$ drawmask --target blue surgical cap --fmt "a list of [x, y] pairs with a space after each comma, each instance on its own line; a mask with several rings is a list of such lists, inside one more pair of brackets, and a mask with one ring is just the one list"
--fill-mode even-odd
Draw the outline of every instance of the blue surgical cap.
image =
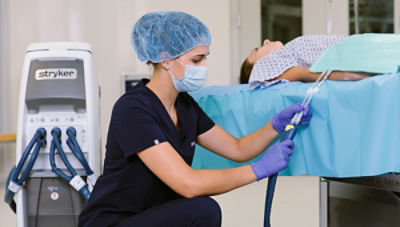
[[140, 18], [134, 26], [131, 39], [133, 47], [141, 61], [149, 61], [154, 63], [158, 63], [166, 60], [175, 58], [196, 47], [202, 45], [210, 45], [211, 41], [210, 33], [207, 27], [199, 20], [193, 16], [183, 12], [173, 11], [161, 11], [159, 12], [153, 12], [146, 14]]

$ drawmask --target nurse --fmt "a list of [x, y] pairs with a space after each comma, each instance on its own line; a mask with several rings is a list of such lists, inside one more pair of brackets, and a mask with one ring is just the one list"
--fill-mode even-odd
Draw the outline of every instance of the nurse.
[[109, 127], [103, 174], [98, 180], [86, 207], [79, 216], [79, 226], [221, 226], [221, 211], [219, 205], [209, 196], [220, 194], [265, 178], [287, 167], [294, 145], [291, 140], [274, 143], [259, 160], [237, 168], [212, 170], [204, 169], [200, 170], [192, 169], [191, 165], [196, 143], [217, 154], [237, 162], [249, 161], [264, 151], [285, 127], [295, 113], [303, 110], [305, 114], [301, 124], [308, 124], [311, 117], [311, 110], [298, 104], [291, 106], [277, 114], [265, 125], [253, 133], [240, 139], [235, 138], [213, 122], [203, 111], [187, 92], [199, 89], [203, 84], [207, 75], [206, 59], [209, 54], [211, 39], [208, 28], [196, 18], [183, 12], [170, 11], [148, 13], [139, 19], [133, 28], [132, 43], [139, 59], [153, 65], [154, 71], [150, 81], [144, 80], [120, 98], [114, 106]]

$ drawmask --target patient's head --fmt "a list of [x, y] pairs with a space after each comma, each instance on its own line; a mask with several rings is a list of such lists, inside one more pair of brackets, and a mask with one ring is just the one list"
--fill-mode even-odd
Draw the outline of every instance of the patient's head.
[[283, 45], [280, 41], [276, 41], [264, 40], [263, 45], [260, 47], [254, 49], [250, 54], [244, 61], [242, 64], [241, 68], [240, 77], [240, 83], [248, 83], [249, 78], [251, 73], [251, 71], [255, 63], [264, 56], [271, 53], [278, 51], [279, 49], [283, 47]]

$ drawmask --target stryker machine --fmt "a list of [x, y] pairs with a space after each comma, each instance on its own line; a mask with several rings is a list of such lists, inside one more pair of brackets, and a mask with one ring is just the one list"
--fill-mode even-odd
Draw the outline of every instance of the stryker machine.
[[[97, 177], [100, 173], [100, 150], [99, 87], [95, 73], [92, 58], [92, 51], [90, 45], [85, 43], [60, 43], [41, 43], [31, 44], [27, 50], [22, 75], [19, 102], [16, 155], [17, 165], [12, 169], [7, 182], [5, 200], [16, 213], [18, 227], [55, 226], [76, 226], [79, 214], [89, 197]], [[16, 203], [12, 200], [15, 194], [17, 198]]]

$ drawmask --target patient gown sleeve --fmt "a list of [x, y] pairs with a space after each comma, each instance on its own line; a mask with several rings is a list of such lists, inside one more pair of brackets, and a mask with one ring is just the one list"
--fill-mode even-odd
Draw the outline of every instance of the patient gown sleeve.
[[269, 81], [278, 77], [293, 66], [300, 66], [309, 68], [328, 47], [345, 39], [347, 37], [343, 35], [305, 35], [297, 38], [287, 43], [279, 50], [273, 53], [266, 55], [256, 62], [252, 70], [249, 80], [250, 87], [255, 88], [260, 86], [263, 87], [270, 85]]

